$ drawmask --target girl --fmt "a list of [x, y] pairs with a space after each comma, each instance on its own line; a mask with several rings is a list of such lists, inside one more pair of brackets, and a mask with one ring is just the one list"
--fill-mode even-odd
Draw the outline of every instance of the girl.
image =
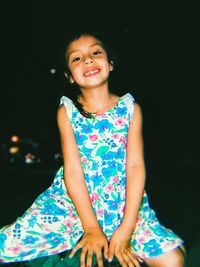
[[73, 99], [63, 96], [61, 100], [57, 115], [58, 126], [60, 134], [64, 166], [59, 169], [51, 186], [39, 196], [28, 210], [10, 226], [6, 226], [0, 231], [1, 262], [12, 262], [29, 260], [39, 257], [56, 254], [63, 251], [72, 249], [70, 257], [73, 257], [77, 250], [81, 249], [80, 267], [92, 267], [92, 255], [96, 255], [97, 262], [99, 267], [103, 267], [103, 257], [111, 261], [115, 255], [122, 267], [140, 266], [140, 261], [144, 260], [147, 265], [153, 267], [182, 267], [185, 262], [180, 248], [184, 242], [174, 233], [160, 224], [153, 210], [149, 207], [147, 195], [145, 191], [145, 167], [143, 153], [142, 126], [142, 114], [140, 106], [135, 102], [131, 94], [127, 93], [120, 97], [110, 91], [109, 77], [114, 68], [114, 64], [109, 50], [101, 37], [96, 33], [87, 31], [81, 32], [76, 31], [76, 34], [71, 36], [65, 46], [65, 60], [66, 70], [65, 74], [70, 83], [79, 88], [79, 95]]

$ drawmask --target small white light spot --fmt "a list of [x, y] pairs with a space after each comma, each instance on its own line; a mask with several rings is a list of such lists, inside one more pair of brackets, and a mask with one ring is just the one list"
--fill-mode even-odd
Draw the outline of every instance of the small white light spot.
[[52, 68], [51, 67], [50, 72], [51, 74], [55, 74], [56, 73], [56, 69]]

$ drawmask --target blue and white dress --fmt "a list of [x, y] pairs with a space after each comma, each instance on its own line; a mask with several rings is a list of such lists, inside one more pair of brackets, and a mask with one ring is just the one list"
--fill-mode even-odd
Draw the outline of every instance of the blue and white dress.
[[[79, 151], [86, 184], [87, 186], [93, 209], [99, 223], [108, 239], [110, 239], [113, 233], [123, 220], [126, 196], [125, 192], [126, 188], [126, 155], [127, 137], [130, 121], [134, 113], [134, 98], [129, 92], [121, 97], [115, 107], [102, 114], [94, 115], [94, 118], [86, 118], [81, 114], [70, 99], [64, 96], [61, 99], [60, 103], [66, 107], [67, 114], [71, 121]], [[0, 229], [0, 262], [12, 262], [32, 260], [36, 258], [55, 254], [72, 249], [84, 233], [80, 219], [66, 188], [63, 177], [63, 165], [57, 172], [51, 186], [41, 194], [37, 198], [27, 211], [13, 223]], [[172, 231], [164, 227], [157, 219], [154, 211], [149, 206], [147, 195], [145, 190], [141, 202], [137, 222], [131, 238], [132, 248], [135, 254], [142, 258], [156, 257], [161, 254], [169, 251], [183, 244], [183, 241]]]

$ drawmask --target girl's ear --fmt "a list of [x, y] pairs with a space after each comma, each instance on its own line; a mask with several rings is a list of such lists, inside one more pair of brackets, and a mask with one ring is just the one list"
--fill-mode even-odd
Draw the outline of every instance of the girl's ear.
[[110, 64], [110, 71], [113, 71], [114, 67], [114, 63], [111, 59], [109, 66]]
[[68, 79], [71, 84], [75, 83], [74, 82], [74, 80], [71, 75], [66, 72], [64, 72], [65, 77]]

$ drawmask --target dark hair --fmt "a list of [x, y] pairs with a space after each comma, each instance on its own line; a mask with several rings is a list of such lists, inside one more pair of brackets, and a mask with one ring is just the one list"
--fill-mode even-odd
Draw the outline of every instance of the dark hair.
[[[116, 62], [117, 57], [116, 56], [113, 49], [111, 49], [111, 42], [109, 37], [106, 32], [103, 32], [102, 30], [95, 28], [96, 29], [84, 25], [83, 27], [79, 26], [73, 26], [69, 28], [64, 36], [63, 45], [62, 44], [60, 59], [61, 57], [61, 63], [66, 73], [70, 74], [70, 72], [66, 59], [66, 51], [71, 42], [72, 42], [78, 39], [82, 36], [92, 36], [99, 40], [100, 41], [102, 46], [105, 50], [107, 54], [109, 63], [110, 62]], [[72, 90], [68, 90], [67, 94], [73, 102], [79, 111], [85, 116], [91, 118], [92, 114], [85, 111], [84, 111], [82, 106], [78, 101], [78, 97], [80, 94], [80, 90], [77, 84], [76, 83], [72, 84], [69, 83], [69, 89], [71, 88]]]

